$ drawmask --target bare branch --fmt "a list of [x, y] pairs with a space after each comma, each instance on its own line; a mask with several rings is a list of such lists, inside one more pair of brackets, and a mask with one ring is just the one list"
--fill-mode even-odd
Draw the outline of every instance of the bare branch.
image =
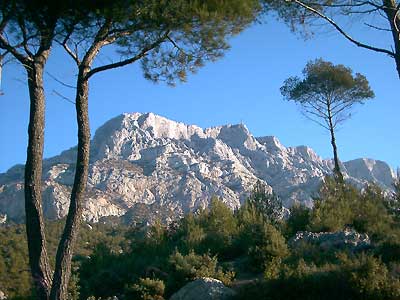
[[1, 33], [0, 38], [0, 48], [1, 48], [9, 52], [10, 53], [19, 61], [24, 65], [29, 65], [29, 61], [31, 60], [29, 57], [25, 56], [16, 50], [16, 48], [10, 45], [3, 35]]
[[[324, 129], [329, 130], [329, 127], [327, 125], [322, 123], [316, 119], [313, 118], [309, 115], [310, 111], [306, 110], [302, 109], [304, 110], [301, 110], [302, 115], [311, 121], [319, 125], [324, 128]], [[324, 120], [326, 121], [325, 118]]]
[[310, 6], [309, 6], [302, 2], [298, 0], [290, 0], [288, 1], [292, 1], [296, 3], [307, 10], [317, 15], [328, 22], [329, 23], [343, 36], [348, 40], [357, 46], [363, 48], [377, 52], [384, 53], [394, 58], [395, 57], [395, 53], [386, 49], [376, 47], [365, 44], [358, 41], [353, 38], [342, 29], [337, 23], [327, 16], [319, 11]]
[[373, 25], [368, 23], [364, 23], [364, 25], [365, 25], [373, 29], [374, 29], [378, 30], [383, 31], [391, 32], [391, 29], [384, 28], [376, 26]]
[[66, 50], [66, 51], [69, 56], [74, 60], [77, 65], [81, 64], [80, 63], [80, 61], [76, 50], [75, 52], [70, 49], [68, 45], [68, 41], [70, 38], [73, 32], [73, 29], [69, 29], [63, 41], [61, 42], [56, 41]]
[[70, 99], [69, 98], [65, 96], [53, 89], [52, 92], [59, 97], [64, 100], [66, 100], [66, 101], [75, 105], [75, 102]]
[[28, 40], [29, 40], [25, 24], [24, 20], [20, 17], [18, 19], [18, 24], [20, 28], [22, 35], [22, 43], [21, 43], [26, 53], [29, 57], [33, 57], [33, 53], [30, 50], [28, 44]]
[[143, 48], [142, 51], [134, 56], [124, 60], [118, 62], [105, 65], [98, 67], [95, 68], [88, 72], [86, 78], [89, 78], [95, 74], [106, 70], [122, 67], [132, 63], [142, 58], [147, 55], [148, 52], [156, 47], [162, 43], [168, 37], [169, 31], [167, 31], [167, 32], [154, 42]]
[[350, 1], [352, 2], [341, 4], [333, 4], [325, 3], [311, 2], [307, 2], [306, 5], [315, 6], [325, 7], [336, 8], [356, 7], [360, 7], [369, 5], [374, 7], [377, 8], [381, 9], [384, 7], [370, 1], [362, 1], [357, 3], [357, 1]]
[[58, 79], [53, 75], [50, 72], [46, 71], [47, 76], [48, 75], [54, 80], [64, 86], [72, 89], [76, 89], [76, 87], [65, 83], [62, 81]]

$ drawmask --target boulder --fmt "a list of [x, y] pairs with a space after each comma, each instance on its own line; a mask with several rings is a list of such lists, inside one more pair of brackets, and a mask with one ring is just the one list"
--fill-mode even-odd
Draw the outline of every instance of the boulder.
[[368, 248], [372, 245], [368, 235], [359, 233], [353, 229], [348, 228], [342, 231], [332, 232], [324, 232], [316, 233], [305, 231], [297, 232], [295, 236], [289, 241], [289, 245], [295, 247], [299, 245], [304, 242], [312, 244], [319, 246], [322, 250], [339, 249], [347, 249], [353, 251]]
[[227, 287], [220, 281], [216, 279], [210, 278], [200, 278], [187, 284], [183, 287], [177, 292], [171, 296], [170, 300], [225, 300], [230, 299], [236, 294], [233, 290]]
[[4, 292], [0, 290], [0, 300], [6, 300], [7, 298], [6, 294]]

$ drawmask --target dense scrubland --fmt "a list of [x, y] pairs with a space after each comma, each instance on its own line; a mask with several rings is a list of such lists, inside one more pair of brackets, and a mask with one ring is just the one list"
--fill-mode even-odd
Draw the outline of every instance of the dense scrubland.
[[[118, 224], [117, 220], [82, 226], [73, 261], [73, 275], [69, 282], [69, 299], [106, 299], [115, 295], [120, 299], [167, 299], [188, 282], [201, 277], [212, 277], [237, 290], [237, 299], [400, 299], [400, 219], [398, 215], [398, 191], [393, 195], [385, 195], [378, 187], [371, 185], [360, 191], [348, 185], [326, 177], [312, 210], [297, 204], [290, 209], [290, 216], [282, 219], [281, 205], [278, 197], [267, 193], [260, 183], [256, 184], [254, 192], [240, 209], [232, 211], [223, 204], [223, 199], [214, 198], [209, 208], [192, 213], [169, 225], [158, 223], [148, 226], [137, 224]], [[6, 293], [9, 299], [35, 299], [29, 272], [25, 229], [23, 225], [8, 225], [0, 228], [0, 289]], [[326, 232], [340, 231], [349, 228], [369, 236], [371, 243], [366, 247], [334, 247], [328, 248], [308, 242], [293, 243], [293, 238], [299, 231]], [[48, 223], [49, 252], [53, 257], [63, 226], [63, 221]]]

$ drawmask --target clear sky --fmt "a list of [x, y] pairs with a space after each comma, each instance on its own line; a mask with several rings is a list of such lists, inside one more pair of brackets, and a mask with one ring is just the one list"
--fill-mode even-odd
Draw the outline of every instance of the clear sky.
[[[376, 94], [376, 98], [356, 108], [352, 119], [347, 121], [337, 133], [337, 140], [340, 159], [344, 161], [362, 157], [367, 157], [386, 161], [394, 168], [400, 165], [400, 135], [399, 126], [400, 100], [398, 89], [400, 83], [392, 59], [384, 55], [357, 48], [333, 32], [318, 35], [306, 41], [290, 32], [286, 26], [274, 20], [265, 24], [253, 26], [231, 40], [232, 47], [220, 61], [209, 63], [196, 74], [189, 77], [187, 83], [172, 88], [162, 84], [154, 84], [143, 79], [139, 65], [135, 65], [95, 75], [91, 81], [90, 92], [90, 117], [92, 133], [107, 120], [125, 112], [153, 112], [174, 120], [206, 127], [243, 122], [255, 136], [274, 135], [286, 146], [308, 145], [324, 158], [332, 157], [329, 135], [324, 129], [304, 118], [295, 104], [284, 101], [278, 90], [287, 77], [300, 74], [307, 61], [318, 58], [346, 65], [366, 76]], [[0, 172], [4, 172], [14, 164], [24, 163], [26, 156], [28, 112], [29, 108], [28, 95], [24, 70], [15, 63], [4, 67], [2, 88], [5, 95], [0, 97], [0, 138], [2, 142], [0, 148]], [[47, 75], [45, 84], [47, 97], [45, 146], [45, 157], [54, 156], [77, 143], [74, 105], [58, 96], [54, 91], [72, 99], [74, 91], [64, 87]], [[66, 54], [55, 51], [52, 55], [47, 67], [48, 72], [67, 83], [74, 84], [76, 71]], [[367, 37], [383, 45], [390, 43], [379, 35]], [[105, 61], [110, 57], [102, 56]]]

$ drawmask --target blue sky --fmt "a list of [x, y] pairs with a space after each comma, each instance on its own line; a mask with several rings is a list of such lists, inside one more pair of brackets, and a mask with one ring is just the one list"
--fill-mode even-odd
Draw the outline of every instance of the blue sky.
[[[204, 127], [243, 122], [255, 136], [275, 135], [286, 146], [308, 145], [324, 158], [332, 157], [328, 132], [303, 117], [295, 104], [284, 101], [278, 90], [287, 77], [300, 74], [307, 61], [321, 57], [336, 64], [341, 63], [366, 76], [376, 94], [376, 98], [356, 108], [352, 119], [346, 121], [337, 133], [337, 140], [340, 159], [344, 161], [362, 157], [367, 157], [386, 161], [394, 168], [400, 165], [400, 133], [398, 129], [400, 108], [398, 88], [400, 82], [392, 59], [384, 55], [357, 48], [332, 31], [326, 34], [319, 34], [306, 41], [290, 32], [286, 26], [276, 21], [271, 21], [266, 24], [253, 26], [230, 41], [232, 47], [220, 61], [209, 63], [196, 74], [188, 77], [188, 82], [172, 88], [162, 84], [154, 84], [143, 79], [139, 65], [135, 65], [95, 75], [90, 85], [90, 118], [92, 133], [107, 120], [124, 112], [153, 112], [175, 120]], [[5, 95], [0, 97], [0, 136], [2, 143], [0, 149], [0, 172], [4, 172], [14, 164], [24, 163], [26, 155], [28, 114], [29, 110], [28, 93], [23, 69], [16, 64], [10, 64], [4, 68], [2, 88]], [[62, 86], [50, 77], [46, 75], [47, 108], [46, 112], [45, 157], [51, 157], [76, 144], [76, 126], [74, 105], [56, 95], [53, 90], [73, 99], [74, 91]], [[47, 72], [67, 83], [74, 85], [76, 70], [64, 53], [54, 51], [47, 66]], [[390, 41], [378, 36], [366, 36], [382, 45], [389, 45]]]

